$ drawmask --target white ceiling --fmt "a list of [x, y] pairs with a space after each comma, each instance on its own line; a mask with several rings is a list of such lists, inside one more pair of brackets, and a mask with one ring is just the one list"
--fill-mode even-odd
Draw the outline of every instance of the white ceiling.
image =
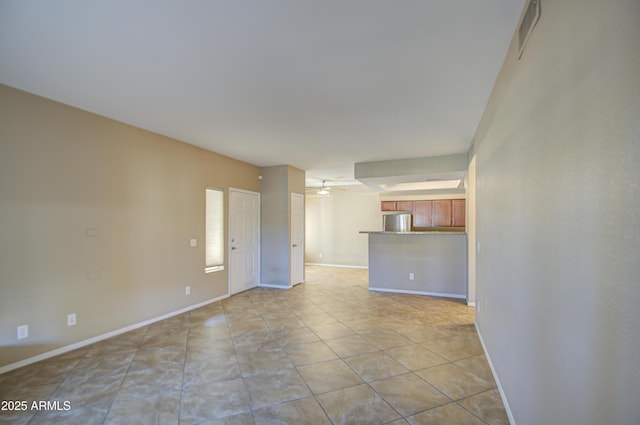
[[93, 0], [0, 0], [0, 83], [12, 86], [261, 166], [289, 164], [307, 171], [308, 180], [353, 180], [353, 163], [462, 153], [467, 150], [495, 80], [524, 4], [522, 0]]

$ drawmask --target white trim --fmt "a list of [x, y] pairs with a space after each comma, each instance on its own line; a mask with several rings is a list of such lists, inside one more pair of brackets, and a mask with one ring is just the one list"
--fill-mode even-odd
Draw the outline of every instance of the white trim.
[[476, 303], [474, 302], [468, 302], [467, 300], [467, 305], [471, 307], [476, 307]]
[[451, 298], [462, 299], [466, 299], [466, 295], [455, 294], [418, 291], [398, 289], [369, 287], [370, 292], [371, 291], [387, 292], [394, 293], [398, 293], [418, 295], [422, 295], [438, 297]]
[[225, 266], [225, 255], [224, 251], [225, 247], [225, 213], [224, 208], [226, 195], [224, 189], [205, 187], [205, 221], [204, 219], [205, 231], [204, 243], [205, 249], [205, 273], [216, 271]]
[[[261, 286], [259, 280], [260, 280], [261, 260], [261, 193], [237, 188], [233, 187], [229, 187], [228, 192], [229, 199], [228, 200], [228, 214], [227, 233], [228, 239], [230, 239], [231, 229], [231, 218], [232, 214], [231, 209], [231, 196], [232, 192], [242, 193], [257, 196], [258, 206], [257, 238], [258, 239], [257, 246], [257, 253], [258, 261], [257, 259], [258, 281], [255, 286], [243, 290], [238, 293]], [[229, 272], [227, 278], [227, 285], [228, 289], [227, 292], [232, 295], [236, 295], [231, 293], [231, 243], [227, 242], [227, 255], [229, 267]]]
[[0, 375], [7, 372], [62, 354], [81, 348], [136, 329], [143, 327], [168, 318], [193, 310], [230, 297], [226, 294], [215, 298], [211, 299], [150, 319], [112, 331], [93, 337], [28, 358], [0, 367]]
[[366, 269], [370, 268], [368, 266], [352, 265], [331, 264], [317, 263], [311, 263], [307, 262], [306, 265], [311, 266], [331, 267], [336, 268], [343, 268], [362, 269]]
[[[306, 223], [305, 220], [305, 214], [306, 202], [304, 193], [291, 192], [289, 199], [289, 274], [289, 280], [288, 284], [290, 288], [300, 283], [304, 282], [305, 276], [305, 251], [306, 247], [305, 230]], [[296, 241], [294, 241], [294, 230], [297, 230], [296, 235], [301, 237], [300, 242], [302, 268], [301, 273], [301, 280], [297, 281], [296, 276], [294, 276], [294, 270], [297, 265], [297, 261], [294, 261], [293, 248]], [[296, 226], [297, 220], [293, 220], [294, 214], [294, 198], [296, 201], [301, 201], [301, 211], [295, 211], [300, 213], [300, 217], [302, 222], [300, 227]]]
[[262, 284], [262, 283], [258, 286], [265, 288], [284, 289], [290, 289], [291, 287], [292, 286], [288, 286], [269, 284]]
[[490, 356], [477, 323], [477, 320], [474, 325], [483, 349], [484, 353], [489, 365], [503, 403], [508, 417], [509, 423], [512, 425], [516, 425], [516, 423], [512, 413], [507, 399], [500, 381], [497, 374]]
[[206, 274], [210, 273], [224, 270], [224, 265], [217, 265], [219, 266], [215, 266], [207, 267], [205, 268], [205, 272]]
[[242, 189], [230, 186], [229, 189], [229, 191], [241, 192], [242, 193], [248, 194], [255, 195], [255, 194], [260, 195], [260, 192], [250, 191], [251, 190]]

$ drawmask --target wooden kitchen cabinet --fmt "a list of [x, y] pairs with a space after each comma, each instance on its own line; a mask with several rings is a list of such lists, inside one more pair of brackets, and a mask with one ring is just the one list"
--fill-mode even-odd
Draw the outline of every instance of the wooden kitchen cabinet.
[[434, 200], [432, 206], [432, 227], [450, 227], [452, 224], [452, 200]]
[[465, 227], [465, 215], [466, 203], [464, 199], [453, 199], [452, 202], [452, 226], [457, 227]]
[[413, 201], [396, 201], [396, 211], [413, 211]]
[[413, 226], [422, 228], [423, 227], [432, 227], [432, 201], [428, 200], [423, 200], [419, 201], [413, 201]]
[[465, 215], [466, 203], [465, 199], [446, 199], [442, 200], [427, 200], [405, 201], [381, 201], [381, 211], [412, 211], [412, 227], [417, 229], [435, 227], [465, 227]]
[[396, 211], [396, 201], [381, 201], [381, 211]]
[[381, 201], [381, 211], [413, 211], [413, 201]]

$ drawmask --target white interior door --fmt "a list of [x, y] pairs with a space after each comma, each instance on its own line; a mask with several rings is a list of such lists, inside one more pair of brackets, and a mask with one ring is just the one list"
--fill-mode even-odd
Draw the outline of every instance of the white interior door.
[[229, 293], [234, 294], [258, 286], [259, 282], [259, 258], [260, 210], [260, 193], [230, 189], [229, 194], [229, 244], [230, 248], [229, 261], [230, 266], [229, 283]]
[[304, 196], [296, 193], [291, 193], [291, 252], [290, 261], [291, 267], [290, 276], [290, 287], [304, 281]]

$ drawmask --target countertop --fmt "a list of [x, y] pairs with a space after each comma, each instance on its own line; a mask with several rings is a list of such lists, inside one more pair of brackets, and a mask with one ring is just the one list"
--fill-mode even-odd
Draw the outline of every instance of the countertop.
[[361, 231], [358, 233], [365, 234], [376, 234], [397, 235], [429, 235], [433, 234], [442, 235], [444, 234], [449, 235], [465, 235], [466, 233], [465, 231], [445, 230], [434, 230], [430, 231], [422, 231], [400, 232], [378, 231]]

